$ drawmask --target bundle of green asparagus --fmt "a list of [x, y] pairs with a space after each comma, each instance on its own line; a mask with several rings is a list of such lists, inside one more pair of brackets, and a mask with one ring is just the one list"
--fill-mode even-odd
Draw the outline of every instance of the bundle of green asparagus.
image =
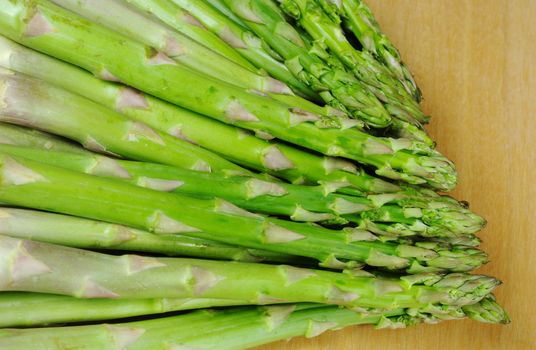
[[101, 0], [0, 0], [0, 328], [0, 349], [242, 349], [300, 335], [308, 337], [352, 325], [371, 324], [379, 328], [393, 328], [465, 318], [492, 323], [509, 323], [507, 313], [497, 304], [492, 293], [500, 280], [470, 272], [488, 262], [476, 234], [486, 223], [462, 201], [437, 192], [451, 190], [458, 180], [453, 163], [438, 152], [423, 126], [430, 118], [420, 109], [421, 92], [397, 51], [362, 0]]

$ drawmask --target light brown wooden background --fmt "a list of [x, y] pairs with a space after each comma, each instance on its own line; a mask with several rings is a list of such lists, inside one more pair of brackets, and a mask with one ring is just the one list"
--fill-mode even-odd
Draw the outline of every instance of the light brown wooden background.
[[484, 240], [483, 248], [490, 254], [491, 262], [478, 272], [495, 275], [505, 283], [496, 292], [499, 301], [506, 307], [513, 321], [509, 326], [488, 325], [466, 320], [448, 322], [438, 325], [426, 325], [400, 330], [374, 330], [369, 327], [354, 327], [340, 331], [330, 332], [311, 340], [300, 338], [259, 348], [263, 350], [372, 349], [426, 350], [449, 349], [455, 350], [472, 349], [536, 349], [536, 91], [536, 0], [365, 0], [370, 4], [382, 27], [400, 49], [405, 60], [415, 74], [425, 96], [424, 109], [434, 117], [428, 129], [438, 144], [439, 149], [456, 162], [460, 180], [454, 195], [470, 202], [473, 210], [485, 216], [489, 222], [487, 228], [479, 234]]

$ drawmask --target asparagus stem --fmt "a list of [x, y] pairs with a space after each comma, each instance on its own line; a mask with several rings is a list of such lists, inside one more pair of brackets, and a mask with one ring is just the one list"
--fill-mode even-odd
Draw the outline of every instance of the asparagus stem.
[[[161, 0], [124, 0], [126, 1], [139, 9], [149, 13], [176, 30], [210, 48], [215, 44], [226, 47], [226, 52], [218, 52], [230, 60], [237, 55], [243, 60], [247, 61], [249, 66], [254, 67], [252, 63], [258, 68], [267, 72], [273, 77], [284, 82], [289, 86], [297, 93], [311, 100], [316, 101], [320, 100], [317, 94], [296, 78], [287, 70], [285, 66], [273, 58], [260, 47], [252, 47], [246, 52], [240, 48], [233, 47], [209, 30], [207, 23], [199, 20], [187, 10], [182, 9], [171, 1]], [[199, 1], [194, 3], [193, 9], [202, 8], [207, 11], [214, 11], [211, 7], [204, 5]], [[227, 53], [231, 50], [232, 54]]]
[[148, 126], [139, 122], [134, 122], [89, 100], [30, 77], [8, 72], [0, 75], [0, 83], [4, 87], [2, 94], [5, 104], [0, 107], [2, 121], [29, 126], [71, 138], [83, 144], [86, 148], [101, 152], [114, 154], [141, 160], [149, 160], [202, 171], [238, 171], [247, 173], [247, 171], [213, 153], [187, 142], [152, 129]]
[[[289, 87], [282, 82], [274, 79], [269, 76], [259, 74], [236, 64], [186, 36], [176, 32], [160, 24], [132, 9], [127, 5], [116, 0], [103, 0], [98, 3], [90, 2], [82, 2], [71, 0], [53, 0], [53, 2], [90, 20], [108, 27], [130, 38], [157, 49], [174, 60], [197, 71], [245, 89], [249, 89], [266, 93], [275, 99], [306, 111], [318, 114], [329, 114], [331, 110], [326, 110], [309, 101], [293, 95]], [[141, 26], [144, 30], [140, 31]]]
[[[356, 312], [343, 308], [305, 304], [296, 304], [287, 306], [247, 307], [216, 311], [212, 310], [195, 311], [188, 314], [158, 319], [112, 325], [98, 325], [17, 330], [5, 330], [0, 333], [0, 345], [7, 350], [16, 350], [20, 349], [59, 350], [66, 347], [73, 348], [116, 350], [126, 345], [130, 349], [149, 349], [160, 350], [169, 349], [170, 345], [176, 348], [215, 350], [239, 350], [297, 336], [315, 337], [327, 330], [365, 324], [372, 324], [379, 328], [399, 328], [423, 322], [434, 323], [441, 319], [425, 313], [410, 315], [401, 308], [382, 312]], [[502, 308], [491, 299], [486, 299], [467, 312], [469, 317], [488, 321], [485, 317], [490, 316], [489, 320], [494, 323], [509, 323], [508, 317]], [[464, 317], [465, 306], [455, 319]]]
[[0, 297], [0, 311], [2, 315], [0, 322], [0, 327], [25, 327], [49, 325], [56, 323], [63, 323], [84, 322], [115, 319], [145, 315], [161, 314], [166, 312], [197, 309], [211, 307], [244, 305], [245, 301], [226, 299], [208, 299], [204, 298], [174, 299], [170, 298], [162, 299], [85, 299], [59, 295], [21, 292], [1, 292]]
[[[359, 96], [375, 97], [374, 92], [383, 102], [390, 102], [385, 105], [385, 113], [389, 112], [394, 118], [390, 119], [391, 129], [397, 137], [407, 137], [422, 141], [427, 147], [434, 148], [434, 143], [424, 130], [420, 128], [420, 124], [411, 114], [422, 114], [418, 106], [410, 106], [415, 102], [411, 100], [406, 105], [401, 104], [395, 97], [388, 101], [385, 94], [393, 89], [380, 84], [380, 88], [363, 83], [351, 74], [346, 71], [343, 64], [324, 49], [322, 40], [308, 41], [303, 34], [293, 28], [274, 4], [270, 0], [250, 3], [227, 1], [228, 5], [239, 15], [242, 13], [246, 16], [245, 21], [258, 35], [266, 39], [275, 50], [285, 57], [288, 66], [295, 74], [319, 89], [326, 100], [332, 103], [343, 105], [358, 118], [364, 118], [360, 114], [363, 108]], [[378, 120], [368, 120], [373, 127], [379, 127]], [[378, 79], [373, 78], [374, 82], [385, 80], [382, 76]], [[248, 13], [256, 13], [249, 17]], [[381, 105], [377, 99], [377, 105]], [[391, 91], [391, 95], [396, 93]]]
[[[457, 203], [445, 203], [443, 197], [424, 199], [401, 196], [351, 196], [334, 193], [327, 193], [323, 186], [302, 186], [262, 180], [246, 176], [238, 176], [199, 172], [157, 164], [117, 160], [94, 154], [87, 153], [82, 155], [34, 148], [0, 144], [0, 152], [8, 155], [17, 156], [83, 173], [122, 179], [136, 185], [164, 192], [174, 192], [205, 199], [222, 198], [244, 209], [267, 214], [286, 216], [295, 221], [320, 221], [343, 224], [349, 221], [358, 223], [362, 228], [370, 227], [371, 230], [387, 236], [412, 236], [417, 234], [428, 237], [457, 237], [474, 233], [484, 226], [485, 220]], [[386, 228], [379, 228], [383, 222], [397, 223]], [[370, 239], [379, 239], [372, 235]]]
[[[0, 11], [1, 30], [3, 34], [35, 48], [76, 64], [107, 78], [115, 77], [134, 86], [178, 104], [222, 121], [253, 130], [261, 130], [284, 140], [330, 155], [337, 155], [363, 162], [377, 168], [378, 174], [414, 183], [427, 183], [439, 189], [451, 189], [457, 181], [452, 163], [439, 154], [427, 155], [412, 154], [403, 150], [395, 151], [387, 139], [376, 138], [354, 129], [342, 130], [330, 126], [340, 126], [334, 119], [302, 113], [270, 98], [248, 93], [241, 89], [203, 76], [175, 63], [161, 53], [149, 50], [144, 46], [79, 17], [50, 3], [38, 1], [10, 3]], [[29, 36], [24, 34], [32, 31], [32, 21], [24, 18], [33, 16], [38, 23], [46, 23], [44, 32]], [[323, 128], [327, 123], [330, 128]]]
[[[277, 53], [283, 57], [288, 68], [296, 77], [319, 93], [325, 102], [338, 109], [347, 110], [355, 117], [366, 122], [375, 127], [384, 127], [390, 124], [390, 117], [381, 104], [373, 95], [366, 92], [357, 80], [351, 78], [349, 74], [340, 71], [335, 74], [327, 74], [321, 78], [317, 75], [305, 78], [299, 75], [288, 61], [290, 56], [295, 56], [298, 50], [290, 44], [284, 49], [280, 49], [272, 44], [273, 36], [266, 37], [249, 25], [247, 20], [243, 21], [254, 30], [255, 34], [250, 33], [215, 11], [210, 11], [209, 6], [182, 0], [172, 0], [177, 4], [188, 9], [202, 22], [212, 23], [211, 29], [223, 39], [248, 42], [244, 39], [254, 38], [262, 42], [256, 35], [265, 40]], [[311, 68], [309, 74], [313, 74], [313, 62], [305, 68]], [[343, 80], [338, 78], [337, 74], [342, 76]], [[235, 13], [239, 18], [240, 13]]]
[[16, 145], [32, 147], [36, 147], [47, 150], [51, 150], [70, 153], [83, 154], [87, 152], [76, 145], [58, 137], [37, 130], [4, 123], [0, 123], [0, 144]]
[[168, 1], [162, 0], [122, 0], [130, 3], [137, 7], [145, 13], [150, 14], [155, 18], [162, 18], [163, 22], [174, 28], [179, 32], [192, 39], [231, 61], [253, 72], [257, 71], [257, 68], [235, 50], [220, 39], [214, 34], [205, 28], [192, 16], [188, 12], [177, 9]]
[[251, 303], [314, 302], [351, 306], [382, 308], [405, 307], [420, 308], [430, 304], [458, 306], [473, 304], [479, 301], [492, 291], [500, 282], [490, 277], [457, 273], [442, 276], [430, 274], [391, 278], [369, 276], [355, 277], [348, 274], [278, 265], [178, 258], [156, 258], [131, 255], [115, 256], [56, 245], [0, 236], [0, 247], [4, 253], [0, 259], [0, 266], [6, 273], [0, 283], [0, 291], [24, 291], [57, 294], [85, 298], [120, 298], [133, 299], [168, 298], [207, 298], [245, 300]]
[[372, 13], [366, 4], [360, 0], [344, 0], [339, 2], [335, 2], [327, 0], [318, 0], [330, 17], [338, 23], [343, 22], [351, 31], [360, 42], [364, 49], [368, 51], [384, 64], [401, 82], [409, 93], [413, 95], [414, 98], [418, 103], [421, 99], [421, 92], [416, 83], [409, 69], [404, 63], [398, 50], [389, 39], [381, 30]]
[[141, 109], [135, 105], [130, 106], [122, 104], [119, 112], [134, 120], [142, 122], [163, 132], [186, 139], [242, 165], [299, 183], [307, 180], [311, 182], [321, 182], [328, 188], [338, 188], [350, 186], [364, 192], [391, 192], [399, 190], [398, 186], [357, 171], [351, 163], [336, 158], [326, 158], [279, 143], [265, 141], [243, 132], [239, 129], [199, 115], [172, 105], [148, 95], [141, 94], [120, 85], [103, 81], [76, 67], [23, 47], [0, 36], [0, 47], [6, 54], [0, 64], [8, 68], [46, 81], [69, 91], [83, 96], [110, 109], [118, 110], [118, 103], [129, 96], [136, 96], [146, 107]]
[[217, 242], [203, 239], [179, 235], [159, 235], [125, 226], [64, 215], [30, 210], [1, 207], [0, 212], [0, 234], [18, 238], [29, 239], [49, 243], [88, 249], [122, 250], [163, 254], [173, 256], [183, 256], [242, 261], [247, 262], [269, 261], [289, 264], [308, 263], [307, 259], [265, 251], [232, 246]]
[[[162, 234], [177, 233], [236, 245], [317, 259], [324, 266], [339, 268], [351, 267], [360, 263], [392, 269], [404, 269], [411, 274], [427, 271], [466, 271], [478, 267], [488, 260], [483, 252], [469, 248], [452, 251], [438, 245], [428, 248], [422, 248], [400, 244], [372, 241], [359, 230], [349, 228], [341, 231], [336, 231], [316, 226], [264, 217], [244, 210], [220, 199], [207, 200], [160, 192], [128, 184], [121, 181], [83, 174], [18, 157], [2, 155], [1, 162], [2, 185], [0, 189], [0, 201], [14, 205], [57, 212], [122, 224]], [[113, 171], [123, 171], [116, 168], [112, 167]], [[350, 260], [344, 263], [338, 259]], [[50, 198], [49, 193], [56, 194]]]

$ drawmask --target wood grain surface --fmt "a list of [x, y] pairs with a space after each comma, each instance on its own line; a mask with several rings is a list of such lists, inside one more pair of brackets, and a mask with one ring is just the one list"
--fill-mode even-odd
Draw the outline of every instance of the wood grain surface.
[[483, 248], [490, 254], [491, 262], [478, 271], [499, 277], [505, 283], [496, 290], [497, 298], [510, 314], [513, 323], [506, 326], [489, 325], [466, 320], [446, 322], [438, 325], [424, 325], [402, 330], [374, 330], [369, 327], [356, 327], [326, 333], [314, 339], [299, 338], [262, 347], [257, 350], [376, 349], [435, 349], [504, 349], [513, 350], [536, 349], [536, 98], [536, 0], [366, 0], [376, 15], [382, 27], [395, 43], [415, 75], [424, 95], [424, 110], [433, 116], [428, 129], [437, 142], [440, 150], [456, 163], [460, 178], [458, 187], [453, 193], [457, 198], [468, 200], [473, 210], [485, 216], [489, 222], [486, 229], [479, 234], [484, 241]]

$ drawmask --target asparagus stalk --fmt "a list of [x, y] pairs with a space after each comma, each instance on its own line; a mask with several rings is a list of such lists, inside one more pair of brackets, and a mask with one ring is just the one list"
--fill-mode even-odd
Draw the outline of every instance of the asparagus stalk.
[[[316, 0], [278, 0], [282, 11], [295, 18], [299, 23], [313, 39], [325, 43], [334, 54], [373, 92], [382, 100], [395, 107], [405, 111], [419, 122], [428, 122], [428, 117], [424, 115], [410, 93], [408, 93], [404, 86], [397, 78], [393, 76], [390, 70], [374, 59], [368, 51], [358, 51], [349, 43], [338, 23], [334, 22], [321, 7]], [[264, 10], [270, 0], [261, 0], [250, 4], [254, 12], [258, 12]], [[235, 7], [240, 12], [240, 7], [248, 5], [234, 2]]]
[[[0, 57], [0, 64], [5, 67], [46, 81], [71, 92], [79, 94], [108, 108], [116, 110], [130, 118], [177, 137], [189, 140], [207, 149], [214, 151], [239, 164], [299, 183], [303, 181], [324, 183], [325, 187], [334, 189], [350, 186], [362, 192], [392, 192], [400, 190], [398, 186], [360, 172], [350, 163], [339, 159], [322, 157], [279, 143], [265, 141], [243, 132], [239, 129], [199, 115], [190, 111], [172, 105], [148, 95], [142, 94], [126, 87], [97, 79], [87, 72], [76, 67], [24, 47], [0, 36], [0, 48], [6, 54]], [[129, 97], [141, 103], [127, 105], [123, 102]]]
[[156, 299], [105, 299], [101, 298], [89, 299], [77, 298], [66, 296], [49, 294], [18, 292], [1, 292], [0, 297], [0, 312], [3, 316], [0, 320], [0, 327], [25, 327], [49, 325], [56, 323], [90, 322], [146, 315], [162, 314], [166, 312], [188, 310], [211, 307], [244, 305], [245, 301], [226, 299], [213, 299], [201, 298], [179, 299], [168, 298]]
[[19, 126], [4, 123], [0, 123], [0, 143], [3, 144], [16, 145], [41, 148], [41, 149], [72, 153], [83, 154], [87, 152], [85, 150], [67, 141], [55, 136], [33, 129], [24, 128]]
[[163, 0], [151, 0], [147, 1], [141, 0], [139, 1], [128, 1], [141, 8], [139, 9], [148, 14], [152, 14], [156, 17], [165, 16], [165, 23], [192, 39], [231, 61], [253, 72], [257, 71], [257, 68], [235, 50], [220, 39], [214, 34], [205, 28], [192, 16], [188, 12], [179, 10], [169, 11], [172, 7], [170, 2]]
[[[419, 128], [419, 122], [411, 115], [422, 114], [417, 105], [412, 107], [407, 104], [401, 106], [397, 99], [387, 100], [383, 91], [374, 86], [364, 84], [352, 74], [347, 72], [342, 64], [325, 50], [321, 41], [315, 41], [313, 45], [307, 43], [299, 32], [286, 22], [285, 17], [271, 1], [263, 1], [254, 3], [226, 1], [228, 4], [238, 15], [242, 14], [247, 18], [243, 19], [254, 32], [263, 38], [278, 52], [285, 57], [288, 66], [294, 74], [314, 85], [325, 94], [329, 91], [327, 99], [344, 105], [351, 110], [357, 108], [358, 113], [362, 107], [356, 106], [348, 96], [355, 96], [356, 91], [346, 91], [348, 84], [355, 85], [359, 90], [368, 94], [376, 93], [385, 102], [389, 102], [384, 107], [395, 117], [391, 122], [393, 131], [399, 136], [407, 136], [422, 141], [432, 147], [434, 143], [423, 130]], [[388, 90], [389, 86], [383, 86], [383, 90]], [[345, 93], [339, 97], [341, 90]], [[411, 100], [410, 104], [415, 102]]]
[[[207, 200], [160, 192], [128, 184], [121, 181], [83, 174], [18, 157], [2, 155], [1, 162], [2, 185], [0, 189], [0, 201], [13, 205], [45, 210], [122, 224], [162, 234], [177, 233], [242, 246], [317, 259], [321, 265], [334, 268], [354, 267], [360, 263], [396, 270], [403, 269], [409, 273], [445, 271], [467, 271], [480, 266], [487, 261], [486, 253], [467, 247], [458, 247], [454, 250], [440, 246], [426, 248], [369, 240], [371, 235], [351, 228], [340, 231], [330, 230], [322, 227], [264, 217], [244, 210], [220, 199]], [[55, 194], [51, 199], [49, 193]]]
[[[412, 154], [403, 150], [395, 151], [386, 139], [376, 138], [353, 129], [318, 128], [335, 120], [302, 113], [266, 97], [248, 93], [238, 88], [203, 76], [172, 62], [165, 55], [149, 50], [149, 57], [145, 47], [47, 2], [38, 0], [29, 2], [8, 3], [0, 11], [0, 25], [2, 33], [25, 44], [79, 65], [104, 77], [116, 77], [138, 88], [217, 119], [246, 128], [266, 132], [280, 138], [329, 155], [338, 155], [360, 161], [375, 167], [378, 174], [414, 183], [427, 183], [439, 189], [450, 189], [455, 185], [456, 177], [452, 163], [438, 153], [431, 156]], [[36, 36], [32, 33], [33, 23], [46, 25], [38, 26]], [[27, 15], [35, 17], [36, 22], [24, 20]]]
[[305, 259], [271, 252], [228, 245], [213, 241], [180, 235], [159, 235], [125, 226], [70, 216], [30, 210], [1, 207], [0, 212], [0, 234], [12, 237], [32, 240], [78, 248], [144, 252], [162, 254], [173, 256], [184, 256], [252, 262], [267, 261], [292, 264], [301, 263], [305, 264], [310, 263]]
[[360, 42], [364, 49], [372, 54], [387, 67], [401, 82], [409, 93], [413, 95], [414, 98], [418, 103], [421, 99], [422, 95], [409, 69], [403, 62], [399, 51], [389, 39], [381, 30], [371, 11], [363, 1], [359, 0], [344, 0], [339, 2], [327, 0], [318, 0], [326, 12], [332, 19], [338, 23], [343, 22], [350, 30]]
[[0, 82], [3, 86], [2, 96], [5, 103], [0, 106], [0, 120], [21, 125], [30, 126], [76, 140], [89, 149], [141, 160], [149, 160], [202, 171], [234, 171], [247, 172], [246, 170], [214, 154], [188, 142], [154, 130], [143, 123], [131, 121], [115, 112], [84, 98], [35, 79], [8, 71], [0, 74]]
[[417, 234], [429, 237], [457, 237], [474, 233], [484, 226], [485, 220], [462, 206], [457, 202], [449, 203], [431, 198], [424, 202], [421, 198], [412, 198], [392, 196], [351, 196], [334, 193], [326, 193], [323, 186], [301, 186], [256, 179], [251, 177], [203, 173], [157, 164], [117, 160], [90, 153], [81, 155], [33, 148], [0, 144], [0, 153], [21, 157], [88, 174], [119, 178], [136, 185], [166, 192], [174, 192], [200, 198], [222, 198], [244, 209], [274, 215], [288, 216], [295, 221], [326, 221], [343, 224], [349, 221], [358, 223], [363, 228], [370, 226], [372, 231], [378, 231], [377, 224], [385, 222], [397, 223], [396, 227], [380, 230], [380, 234], [388, 236], [409, 236]]
[[[260, 75], [231, 61], [189, 38], [166, 27], [141, 14], [118, 0], [104, 0], [97, 3], [93, 2], [81, 2], [73, 0], [53, 0], [51, 1], [86, 18], [109, 28], [144, 44], [155, 48], [174, 60], [192, 69], [242, 88], [269, 94], [273, 98], [294, 107], [298, 107], [308, 112], [323, 115], [328, 115], [333, 112], [337, 115], [345, 115], [340, 111], [334, 111], [330, 109], [325, 109], [309, 101], [294, 95], [287, 85], [266, 75]], [[144, 30], [140, 31], [141, 26]]]
[[[338, 78], [337, 74], [331, 73], [322, 78], [315, 76], [314, 84], [308, 79], [304, 79], [293, 71], [293, 67], [286, 63], [287, 67], [296, 77], [319, 93], [325, 102], [338, 109], [348, 111], [355, 117], [375, 127], [387, 127], [392, 120], [381, 104], [373, 95], [365, 91], [364, 87], [356, 80], [351, 78], [349, 74], [337, 72], [343, 78]], [[200, 21], [229, 43], [236, 48], [248, 46], [247, 42], [253, 38], [258, 42], [263, 42], [256, 35], [235, 24], [232, 20], [228, 19], [209, 5], [202, 2], [194, 2], [183, 0], [173, 0], [174, 3], [189, 11]], [[269, 39], [259, 35], [287, 61], [289, 56], [295, 53], [279, 50], [271, 44]]]
[[[401, 308], [382, 312], [356, 312], [343, 308], [305, 304], [296, 304], [285, 306], [247, 307], [215, 311], [204, 310], [192, 312], [188, 314], [151, 320], [111, 325], [98, 325], [17, 330], [5, 330], [0, 333], [0, 344], [5, 350], [20, 349], [59, 350], [65, 347], [106, 350], [118, 349], [126, 346], [130, 349], [147, 349], [162, 350], [171, 348], [198, 349], [239, 350], [301, 335], [310, 338], [317, 336], [328, 330], [358, 325], [371, 324], [379, 328], [399, 328], [423, 322], [433, 323], [439, 321], [436, 317], [424, 313], [410, 315]], [[508, 317], [502, 308], [491, 299], [486, 300], [467, 312], [467, 316], [495, 323], [509, 323]], [[463, 317], [466, 309], [464, 308], [458, 317]], [[192, 332], [192, 326], [196, 327], [196, 332]]]
[[197, 298], [245, 300], [251, 303], [314, 302], [350, 306], [381, 308], [403, 307], [420, 308], [429, 304], [462, 306], [476, 303], [490, 293], [499, 283], [496, 279], [485, 276], [456, 273], [442, 276], [430, 274], [392, 278], [369, 276], [356, 277], [349, 274], [300, 268], [284, 265], [278, 265], [179, 258], [157, 258], [131, 255], [115, 256], [67, 247], [1, 236], [0, 247], [4, 253], [0, 258], [0, 267], [4, 272], [0, 285], [1, 291], [24, 291], [57, 294], [83, 298], [112, 298], [139, 299], [162, 298]]
[[[320, 101], [319, 96], [312, 90], [292, 75], [288, 70], [285, 65], [274, 59], [270, 53], [266, 52], [260, 47], [254, 47], [248, 48], [247, 52], [243, 52], [242, 48], [234, 48], [207, 28], [206, 24], [199, 21], [187, 11], [179, 7], [171, 1], [161, 0], [124, 0], [139, 9], [152, 15], [176, 30], [185, 35], [212, 49], [215, 45], [222, 47], [226, 47], [225, 53], [222, 49], [218, 53], [227, 58], [234, 61], [237, 55], [248, 63], [249, 70], [253, 67], [252, 63], [257, 67], [267, 72], [273, 77], [285, 83], [289, 86], [297, 93], [313, 101]], [[255, 43], [249, 42], [250, 46]], [[202, 3], [197, 6], [204, 6]], [[228, 54], [230, 50], [233, 54]], [[212, 11], [210, 7], [207, 8]]]

